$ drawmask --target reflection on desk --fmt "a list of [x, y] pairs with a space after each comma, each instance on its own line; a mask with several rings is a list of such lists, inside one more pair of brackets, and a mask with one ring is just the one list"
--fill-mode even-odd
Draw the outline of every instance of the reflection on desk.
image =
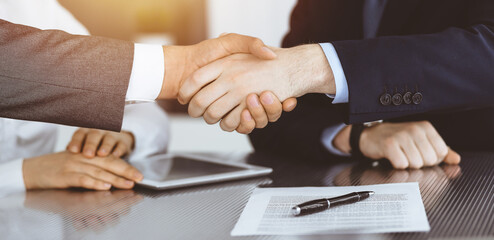
[[104, 192], [69, 190], [28, 192], [24, 195], [15, 195], [0, 199], [0, 239], [178, 239], [265, 239], [302, 239], [295, 236], [264, 236], [233, 238], [230, 234], [253, 190], [258, 185], [271, 183], [269, 187], [285, 187], [351, 185], [418, 181], [431, 227], [430, 233], [409, 233], [326, 236], [303, 236], [303, 239], [424, 239], [439, 238], [444, 239], [493, 238], [494, 232], [494, 153], [462, 153], [462, 162], [459, 167], [446, 165], [418, 170], [394, 170], [383, 165], [376, 167], [369, 165], [354, 166], [349, 160], [337, 162], [329, 158], [327, 163], [315, 163], [307, 159], [292, 159], [261, 154], [255, 154], [237, 159], [227, 155], [224, 161], [244, 161], [273, 168], [273, 173], [266, 178], [237, 181], [166, 191], [155, 191], [137, 187], [131, 191], [118, 191]]
[[426, 197], [428, 198], [423, 197], [425, 209], [428, 213], [434, 205], [450, 186], [450, 181], [456, 179], [461, 176], [461, 167], [458, 165], [444, 165], [418, 169], [398, 170], [393, 168], [387, 164], [378, 164], [376, 167], [371, 164], [360, 164], [345, 168], [334, 179], [334, 185], [339, 186], [366, 185], [390, 183], [418, 182], [423, 195], [426, 194], [422, 191], [425, 189], [435, 189]]

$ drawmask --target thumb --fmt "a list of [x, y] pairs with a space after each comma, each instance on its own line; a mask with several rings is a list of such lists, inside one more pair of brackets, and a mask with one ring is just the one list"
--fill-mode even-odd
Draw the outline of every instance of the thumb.
[[296, 107], [297, 103], [297, 99], [295, 98], [290, 98], [286, 100], [282, 103], [283, 109], [286, 112], [291, 112]]
[[258, 38], [237, 34], [230, 33], [223, 35], [219, 38], [223, 46], [230, 54], [241, 53], [249, 53], [259, 58], [268, 60], [275, 59], [277, 56], [269, 47], [265, 45], [263, 41]]
[[444, 160], [445, 163], [450, 164], [459, 164], [461, 160], [461, 156], [456, 152], [450, 148], [449, 148], [448, 152]]

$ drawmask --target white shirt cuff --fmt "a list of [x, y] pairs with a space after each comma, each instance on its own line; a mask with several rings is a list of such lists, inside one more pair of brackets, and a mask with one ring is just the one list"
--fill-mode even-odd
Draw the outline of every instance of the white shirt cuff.
[[319, 43], [324, 52], [333, 72], [334, 77], [335, 81], [336, 95], [326, 95], [329, 97], [334, 98], [333, 102], [334, 104], [339, 103], [348, 103], [348, 95], [349, 97], [347, 80], [337, 53], [334, 47], [331, 43]]
[[22, 168], [23, 164], [23, 159], [16, 159], [16, 160], [5, 162], [0, 165], [0, 196], [4, 196], [14, 192], [20, 192], [25, 191], [25, 187]]
[[122, 126], [122, 131], [127, 131], [132, 133], [134, 137], [134, 149], [128, 157], [129, 162], [144, 161], [154, 155], [166, 153], [170, 134], [167, 115], [165, 113], [156, 103], [146, 103], [138, 106], [134, 105], [126, 105], [124, 112], [124, 116]]
[[162, 45], [153, 45], [136, 43], [134, 46], [134, 54], [133, 65], [126, 97], [126, 102], [149, 101], [153, 101], [158, 97], [162, 87], [164, 76], [164, 57]]
[[321, 140], [326, 149], [333, 154], [340, 156], [348, 157], [352, 155], [351, 154], [345, 153], [336, 148], [333, 144], [333, 141], [336, 136], [346, 125], [344, 124], [340, 124], [325, 129], [322, 134]]

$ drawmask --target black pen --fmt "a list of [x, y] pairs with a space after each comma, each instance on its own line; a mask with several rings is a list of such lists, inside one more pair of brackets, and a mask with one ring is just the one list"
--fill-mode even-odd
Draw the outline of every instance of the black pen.
[[295, 206], [291, 209], [292, 215], [298, 216], [310, 214], [323, 211], [329, 209], [330, 207], [334, 207], [340, 205], [354, 203], [363, 200], [374, 194], [374, 191], [364, 191], [362, 192], [354, 192], [344, 195], [332, 198], [328, 198], [318, 199], [302, 203]]

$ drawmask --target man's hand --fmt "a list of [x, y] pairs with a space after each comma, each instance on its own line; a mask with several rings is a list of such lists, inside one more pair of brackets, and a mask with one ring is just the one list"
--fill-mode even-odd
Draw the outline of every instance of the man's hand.
[[51, 154], [33, 158], [25, 159], [23, 163], [23, 173], [26, 189], [39, 189], [60, 188], [79, 187], [97, 190], [108, 190], [113, 186], [117, 188], [125, 189], [129, 189], [133, 187], [135, 182], [141, 181], [143, 177], [139, 171], [123, 160], [112, 155], [105, 157], [96, 157], [92, 159], [88, 159], [80, 154], [75, 154], [67, 152], [62, 152]]
[[117, 157], [121, 157], [129, 153], [133, 149], [134, 143], [134, 136], [129, 132], [123, 131], [119, 133], [95, 129], [79, 128], [74, 134], [66, 149], [73, 153], [82, 153], [85, 157], [92, 158], [96, 156], [105, 157], [111, 154]]
[[[380, 159], [384, 158], [388, 159], [395, 168], [399, 169], [412, 168], [417, 169], [427, 166], [433, 166], [443, 162], [450, 164], [458, 164], [461, 159], [459, 154], [449, 148], [431, 123], [426, 120], [421, 122], [393, 123], [384, 123], [365, 129], [362, 133], [359, 144], [363, 155], [372, 159]], [[335, 147], [343, 151], [350, 149], [349, 144], [350, 126], [340, 132], [334, 140]]]
[[259, 94], [264, 91], [271, 91], [279, 100], [283, 101], [291, 97], [298, 97], [308, 93], [335, 93], [334, 79], [332, 71], [322, 50], [319, 45], [314, 44], [285, 49], [276, 49], [277, 58], [273, 60], [261, 60], [248, 54], [238, 54], [227, 57], [212, 63], [198, 70], [185, 80], [179, 92], [179, 101], [187, 104], [190, 100], [189, 113], [193, 118], [203, 116], [206, 122], [213, 124], [223, 118], [220, 125], [224, 131], [233, 131], [239, 126], [242, 112], [246, 107], [246, 96], [251, 93]]
[[159, 95], [158, 99], [167, 99], [176, 98], [179, 89], [183, 80], [198, 69], [214, 61], [236, 53], [249, 53], [261, 59], [272, 59], [276, 58], [276, 54], [263, 43], [260, 39], [252, 37], [232, 33], [230, 34], [225, 34], [215, 39], [206, 40], [197, 44], [189, 46], [163, 46], [165, 62], [165, 74], [162, 89]]
[[241, 119], [240, 126], [237, 127], [236, 131], [239, 133], [248, 134], [253, 131], [254, 128], [263, 128], [270, 122], [276, 122], [280, 118], [283, 111], [288, 112], [292, 111], [297, 105], [297, 100], [294, 98], [290, 98], [286, 100], [282, 103], [279, 100], [272, 92], [266, 91], [259, 96], [256, 94], [249, 94], [246, 101], [248, 108], [243, 110], [241, 114]]

